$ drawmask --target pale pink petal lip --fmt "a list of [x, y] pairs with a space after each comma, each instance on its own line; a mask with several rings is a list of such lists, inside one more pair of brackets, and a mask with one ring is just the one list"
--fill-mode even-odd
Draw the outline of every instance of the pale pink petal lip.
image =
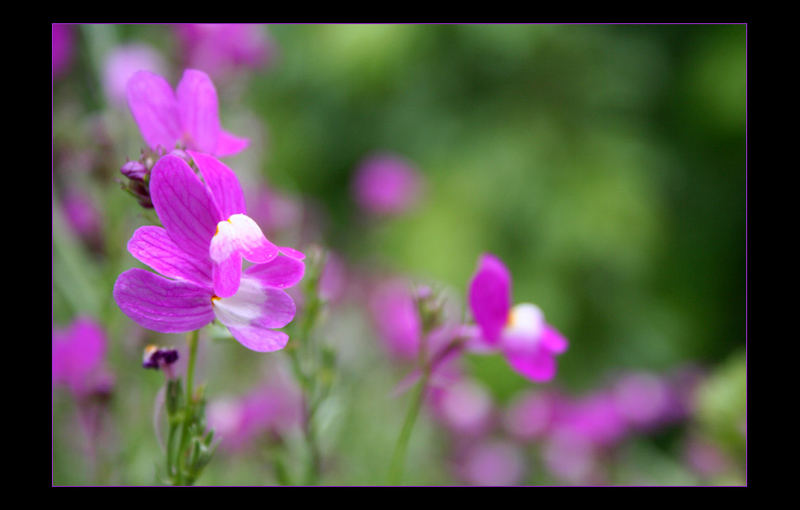
[[236, 340], [249, 349], [259, 352], [272, 352], [283, 349], [288, 342], [289, 337], [286, 333], [279, 331], [250, 326], [241, 326], [237, 327], [227, 326], [230, 332]]
[[235, 234], [236, 244], [244, 259], [257, 264], [267, 263], [279, 255], [279, 248], [268, 240], [264, 235], [259, 226], [249, 217], [243, 214], [234, 214], [228, 220], [232, 226]]
[[210, 288], [179, 280], [171, 280], [142, 269], [134, 268], [121, 273], [114, 286], [113, 295], [120, 309], [130, 318], [145, 328], [164, 333], [180, 333], [200, 329], [215, 318], [211, 300], [212, 293]]
[[237, 176], [229, 167], [210, 155], [193, 151], [187, 151], [197, 166], [216, 203], [222, 218], [226, 219], [235, 214], [246, 214], [246, 206], [243, 192]]
[[143, 226], [136, 230], [128, 243], [128, 251], [137, 259], [167, 277], [176, 278], [196, 283], [200, 285], [208, 285], [211, 280], [211, 263], [209, 259], [197, 259], [190, 256], [172, 241], [164, 228], [155, 226]]
[[138, 71], [129, 80], [126, 87], [128, 104], [134, 118], [147, 144], [154, 150], [159, 146], [168, 150], [174, 148], [175, 143], [182, 138], [182, 128], [177, 100], [170, 86], [164, 78], [148, 71]]
[[177, 87], [176, 93], [183, 136], [188, 137], [187, 144], [189, 148], [211, 153], [216, 151], [221, 128], [219, 118], [217, 92], [211, 80], [206, 73], [197, 70], [187, 69]]
[[151, 198], [156, 211], [169, 236], [175, 244], [192, 256], [201, 260], [208, 257], [211, 240], [216, 231], [217, 224], [221, 219], [213, 198], [206, 187], [185, 161], [175, 155], [167, 155], [158, 160], [151, 173], [150, 184]]
[[556, 373], [556, 361], [554, 355], [539, 345], [539, 348], [533, 350], [506, 352], [506, 358], [513, 369], [530, 380], [537, 382], [547, 382], [553, 379]]
[[543, 332], [540, 341], [543, 346], [551, 352], [555, 354], [560, 354], [566, 351], [568, 347], [568, 341], [558, 330], [549, 324], [545, 324]]
[[507, 321], [511, 303], [511, 279], [509, 271], [498, 258], [490, 254], [484, 254], [480, 260], [479, 267], [471, 282], [469, 290], [469, 304], [474, 319], [482, 331], [485, 340], [492, 345], [497, 344], [501, 332]]
[[247, 148], [249, 144], [249, 139], [236, 136], [221, 129], [216, 148], [213, 152], [219, 157], [230, 156], [237, 154]]

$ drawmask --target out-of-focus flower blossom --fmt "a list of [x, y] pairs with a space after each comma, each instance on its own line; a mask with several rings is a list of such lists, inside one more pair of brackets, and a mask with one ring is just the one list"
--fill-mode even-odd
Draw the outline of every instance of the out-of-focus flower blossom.
[[249, 143], [247, 139], [237, 137], [223, 130], [220, 124], [216, 89], [206, 73], [192, 69], [186, 69], [175, 93], [163, 77], [148, 71], [138, 71], [129, 80], [126, 87], [128, 103], [133, 116], [138, 125], [144, 139], [152, 150], [159, 148], [170, 150], [179, 145], [187, 149], [204, 152], [220, 157], [236, 154], [245, 149]]
[[357, 204], [364, 210], [370, 213], [381, 215], [399, 214], [406, 211], [414, 205], [418, 199], [422, 188], [422, 178], [417, 170], [409, 163], [400, 157], [388, 154], [379, 154], [368, 158], [362, 162], [356, 172], [353, 183], [353, 195]]
[[203, 70], [216, 77], [221, 77], [234, 71], [238, 68], [258, 69], [266, 66], [275, 57], [276, 49], [264, 25], [240, 24], [182, 24], [175, 28], [184, 54], [184, 60], [187, 66]]
[[[275, 248], [272, 256], [242, 272], [240, 252], [251, 259], [273, 245], [264, 239], [254, 222], [245, 216], [244, 198], [236, 176], [230, 169], [210, 156], [190, 152], [205, 182], [201, 181], [185, 161], [174, 155], [166, 155], [157, 162], [150, 175], [150, 192], [155, 209], [164, 227], [150, 226], [139, 227], [128, 243], [128, 250], [137, 259], [158, 271], [161, 275], [137, 268], [122, 272], [114, 285], [114, 297], [122, 311], [141, 326], [164, 333], [178, 333], [196, 330], [217, 319], [229, 329], [233, 337], [249, 349], [264, 352], [282, 349], [288, 341], [288, 334], [273, 329], [283, 327], [293, 319], [296, 311], [294, 300], [283, 290], [299, 282], [305, 271], [302, 254], [290, 248]], [[221, 278], [214, 262], [214, 240], [224, 228], [225, 237], [216, 248], [225, 252], [239, 265], [223, 267]], [[220, 288], [230, 289], [229, 282], [237, 280], [234, 295], [220, 297]], [[236, 224], [228, 221], [233, 216]]]
[[730, 459], [715, 445], [708, 441], [698, 437], [692, 437], [684, 444], [684, 458], [688, 466], [701, 477], [706, 478], [712, 478], [721, 474], [730, 468], [731, 464]]
[[248, 207], [251, 217], [261, 225], [264, 231], [271, 234], [298, 229], [303, 219], [303, 211], [302, 204], [299, 200], [287, 195], [278, 192], [265, 186], [255, 186], [245, 191], [247, 199]]
[[52, 74], [54, 78], [62, 76], [67, 70], [71, 62], [73, 53], [73, 36], [71, 26], [63, 24], [52, 24]]
[[75, 320], [66, 330], [54, 329], [53, 333], [52, 356], [52, 379], [55, 386], [66, 386], [76, 398], [82, 398], [94, 395], [109, 395], [113, 386], [113, 378], [104, 367], [107, 339], [102, 327], [90, 318], [82, 317]]
[[369, 307], [379, 334], [390, 354], [399, 358], [413, 360], [418, 354], [422, 326], [417, 307], [412, 294], [406, 282], [398, 279], [393, 279], [380, 283], [369, 298]]
[[504, 420], [505, 427], [512, 437], [522, 441], [528, 441], [542, 438], [551, 431], [561, 417], [567, 404], [565, 399], [554, 392], [544, 391], [532, 391], [524, 394], [513, 401], [506, 414]]
[[584, 438], [593, 444], [601, 447], [610, 446], [621, 440], [628, 431], [628, 424], [625, 418], [619, 412], [613, 395], [607, 391], [600, 391], [570, 403], [557, 425], [558, 429], [562, 431], [567, 430], [574, 435]]
[[509, 271], [498, 258], [490, 254], [486, 254], [481, 257], [478, 269], [470, 284], [469, 293], [469, 305], [478, 328], [474, 345], [479, 350], [487, 348], [491, 351], [499, 351], [503, 353], [513, 369], [529, 379], [538, 382], [545, 382], [554, 378], [556, 371], [555, 356], [564, 352], [568, 346], [567, 340], [553, 327], [545, 322], [543, 312], [533, 304], [524, 303], [511, 307], [511, 277]]
[[324, 299], [330, 302], [335, 302], [344, 294], [347, 283], [347, 269], [343, 260], [336, 254], [329, 252], [320, 278], [319, 288], [320, 296]]
[[162, 58], [157, 51], [147, 45], [141, 43], [115, 47], [106, 57], [103, 72], [103, 83], [106, 95], [110, 103], [117, 105], [125, 105], [127, 83], [136, 72], [142, 70], [161, 75], [165, 74], [166, 67]]
[[650, 428], [666, 421], [669, 413], [673, 398], [668, 385], [665, 380], [654, 374], [644, 373], [633, 373], [624, 375], [614, 384], [613, 393], [614, 402], [619, 414], [631, 425], [638, 428]]
[[552, 476], [559, 480], [572, 483], [591, 483], [600, 481], [600, 467], [597, 448], [587, 438], [568, 430], [561, 430], [550, 436], [543, 446], [542, 457], [545, 467]]
[[208, 410], [209, 425], [215, 429], [216, 437], [220, 438], [222, 448], [233, 452], [245, 450], [257, 439], [266, 435], [280, 435], [295, 427], [299, 426], [302, 413], [302, 405], [301, 396], [296, 387], [283, 377], [275, 377], [257, 387], [242, 399], [226, 398], [215, 401], [210, 404]]
[[499, 441], [485, 442], [468, 448], [460, 461], [457, 469], [461, 478], [474, 485], [497, 486], [517, 485], [522, 479], [525, 467], [523, 456], [517, 447], [509, 442]]
[[62, 206], [65, 216], [70, 227], [76, 235], [93, 247], [97, 247], [101, 242], [102, 224], [100, 213], [88, 195], [75, 189], [72, 189], [66, 192], [62, 200]]
[[462, 379], [443, 388], [434, 388], [431, 395], [431, 401], [436, 415], [444, 425], [457, 434], [464, 436], [479, 436], [486, 432], [491, 424], [493, 409], [492, 399], [488, 391], [482, 386], [468, 379]]

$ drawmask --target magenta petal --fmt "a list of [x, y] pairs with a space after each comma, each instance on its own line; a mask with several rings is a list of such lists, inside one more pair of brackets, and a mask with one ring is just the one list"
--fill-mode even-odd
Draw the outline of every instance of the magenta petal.
[[506, 353], [506, 359], [514, 370], [529, 379], [535, 382], [546, 382], [552, 380], [556, 373], [556, 361], [553, 354], [543, 347], [540, 347], [534, 350], [518, 351], [511, 351]]
[[549, 324], [545, 324], [540, 342], [543, 347], [555, 354], [560, 354], [566, 351], [568, 347], [568, 341], [558, 330]]
[[289, 257], [293, 258], [297, 260], [303, 260], [306, 258], [305, 254], [299, 251], [289, 247], [280, 247], [280, 252]]
[[221, 218], [213, 198], [210, 193], [186, 162], [174, 155], [167, 155], [158, 160], [151, 173], [150, 182], [151, 198], [156, 211], [169, 236], [175, 244], [194, 257], [202, 259], [208, 256], [210, 242], [216, 231], [217, 225]]
[[499, 338], [501, 332], [507, 321], [510, 308], [511, 292], [511, 278], [507, 269], [498, 258], [490, 254], [485, 254], [481, 258], [478, 270], [472, 280], [469, 291], [469, 303], [474, 319], [481, 329], [486, 340], [491, 344], [495, 344]]
[[184, 136], [188, 138], [187, 143], [188, 148], [199, 150], [203, 152], [214, 153], [216, 150], [221, 129], [219, 119], [217, 93], [211, 80], [206, 73], [197, 70], [187, 69], [178, 85], [176, 92], [182, 127], [185, 131]]
[[83, 317], [76, 320], [66, 332], [53, 331], [53, 383], [66, 383], [75, 394], [82, 394], [90, 389], [92, 374], [101, 366], [106, 350], [106, 337], [102, 328], [91, 319]]
[[210, 155], [192, 151], [188, 151], [196, 164], [217, 205], [222, 219], [226, 219], [234, 214], [246, 212], [245, 198], [237, 176], [230, 168]]
[[285, 256], [278, 256], [270, 262], [252, 266], [245, 271], [247, 275], [258, 279], [263, 285], [278, 288], [286, 288], [291, 287], [298, 283], [303, 277], [305, 268], [305, 264], [299, 260]]
[[121, 273], [114, 286], [113, 295], [120, 309], [130, 318], [145, 328], [165, 333], [180, 333], [198, 329], [213, 321], [215, 316], [211, 302], [211, 289], [188, 282], [171, 280], [142, 269], [134, 268]]
[[249, 146], [249, 139], [245, 138], [241, 138], [231, 134], [221, 129], [217, 145], [214, 155], [221, 157], [237, 154]]
[[230, 256], [218, 263], [213, 262], [213, 281], [214, 293], [219, 297], [230, 297], [236, 294], [240, 285], [242, 261], [242, 256], [237, 252], [233, 252]]
[[164, 228], [153, 226], [144, 226], [137, 229], [128, 243], [128, 250], [137, 259], [163, 275], [172, 278], [176, 278], [193, 282], [202, 285], [207, 285], [211, 280], [211, 263], [208, 257], [199, 259], [190, 255], [174, 243]]
[[172, 149], [182, 135], [182, 130], [177, 101], [171, 87], [164, 78], [148, 71], [138, 71], [128, 81], [126, 89], [129, 108], [147, 144], [154, 150], [159, 145], [166, 149]]
[[279, 248], [267, 239], [255, 221], [243, 214], [234, 214], [228, 220], [233, 228], [236, 244], [244, 259], [257, 264], [267, 263], [277, 257], [279, 253]]
[[258, 327], [246, 326], [234, 327], [228, 326], [230, 332], [236, 340], [249, 349], [259, 352], [271, 352], [283, 349], [288, 342], [289, 336], [284, 332]]

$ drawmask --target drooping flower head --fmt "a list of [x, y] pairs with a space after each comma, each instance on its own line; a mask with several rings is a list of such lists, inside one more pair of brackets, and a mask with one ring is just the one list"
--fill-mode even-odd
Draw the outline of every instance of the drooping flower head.
[[159, 75], [164, 74], [166, 67], [162, 58], [156, 50], [146, 44], [133, 44], [115, 47], [105, 58], [103, 73], [103, 84], [107, 98], [113, 105], [125, 105], [127, 93], [127, 84], [131, 77], [139, 70], [148, 71]]
[[[265, 238], [256, 224], [247, 216], [241, 186], [232, 170], [209, 155], [188, 151], [202, 176], [202, 181], [184, 160], [174, 155], [165, 155], [155, 165], [150, 176], [150, 188], [153, 205], [164, 227], [146, 226], [138, 228], [128, 243], [128, 250], [134, 257], [158, 271], [160, 275], [140, 269], [131, 269], [119, 275], [114, 288], [114, 297], [123, 312], [143, 327], [165, 333], [178, 333], [196, 330], [217, 319], [228, 328], [235, 339], [250, 349], [263, 352], [282, 349], [289, 339], [285, 332], [273, 331], [288, 324], [295, 315], [295, 303], [284, 290], [300, 281], [304, 272], [303, 254], [290, 248], [279, 248]], [[242, 258], [254, 264], [242, 272]]]
[[58, 386], [66, 386], [74, 396], [80, 398], [95, 394], [107, 394], [113, 385], [113, 378], [104, 367], [104, 361], [107, 341], [105, 333], [99, 324], [85, 316], [75, 320], [66, 330], [54, 329], [53, 333], [52, 354], [52, 369], [53, 385]]
[[389, 154], [378, 154], [367, 158], [359, 167], [356, 173], [353, 184], [353, 194], [357, 204], [364, 210], [370, 213], [381, 215], [399, 214], [409, 209], [418, 200], [422, 185], [422, 179], [418, 171], [408, 162], [397, 156]]
[[205, 71], [217, 78], [241, 68], [257, 69], [266, 66], [274, 57], [276, 48], [263, 25], [243, 24], [182, 24], [175, 28], [180, 41], [186, 65]]
[[470, 284], [469, 291], [469, 306], [479, 329], [476, 339], [485, 347], [502, 352], [514, 370], [531, 380], [538, 382], [545, 382], [554, 378], [556, 371], [555, 356], [567, 350], [568, 342], [555, 328], [545, 322], [543, 312], [536, 306], [525, 302], [511, 307], [511, 276], [504, 264], [496, 257], [490, 254], [486, 254], [481, 257], [478, 269]]
[[161, 76], [145, 70], [136, 72], [127, 83], [127, 96], [129, 108], [147, 144], [154, 151], [159, 147], [170, 150], [180, 145], [184, 148], [214, 155], [219, 157], [237, 154], [248, 146], [249, 141], [226, 132], [221, 128], [218, 109], [218, 102], [216, 90], [211, 80], [205, 72], [187, 68], [174, 93], [167, 81]]

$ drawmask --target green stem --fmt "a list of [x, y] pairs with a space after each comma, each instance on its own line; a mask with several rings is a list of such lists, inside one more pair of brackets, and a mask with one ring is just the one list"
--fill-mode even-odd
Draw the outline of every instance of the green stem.
[[191, 407], [192, 404], [193, 382], [194, 369], [197, 355], [197, 348], [198, 344], [199, 330], [195, 330], [188, 334], [189, 351], [189, 355], [187, 371], [186, 398], [187, 407]]
[[407, 412], [402, 429], [394, 450], [389, 476], [390, 484], [397, 485], [401, 482], [403, 471], [406, 452], [412, 430], [419, 413], [427, 389], [427, 385], [429, 377], [429, 368], [425, 367], [422, 377], [410, 406]]
[[196, 363], [199, 329], [191, 332], [187, 335], [189, 346], [189, 356], [187, 368], [186, 385], [186, 400], [182, 418], [179, 448], [177, 454], [177, 461], [178, 467], [177, 471], [176, 484], [181, 485], [188, 482], [184, 482], [183, 475], [186, 470], [185, 462], [186, 458], [185, 452], [189, 436], [189, 428], [194, 417], [193, 402], [193, 384], [195, 363]]

